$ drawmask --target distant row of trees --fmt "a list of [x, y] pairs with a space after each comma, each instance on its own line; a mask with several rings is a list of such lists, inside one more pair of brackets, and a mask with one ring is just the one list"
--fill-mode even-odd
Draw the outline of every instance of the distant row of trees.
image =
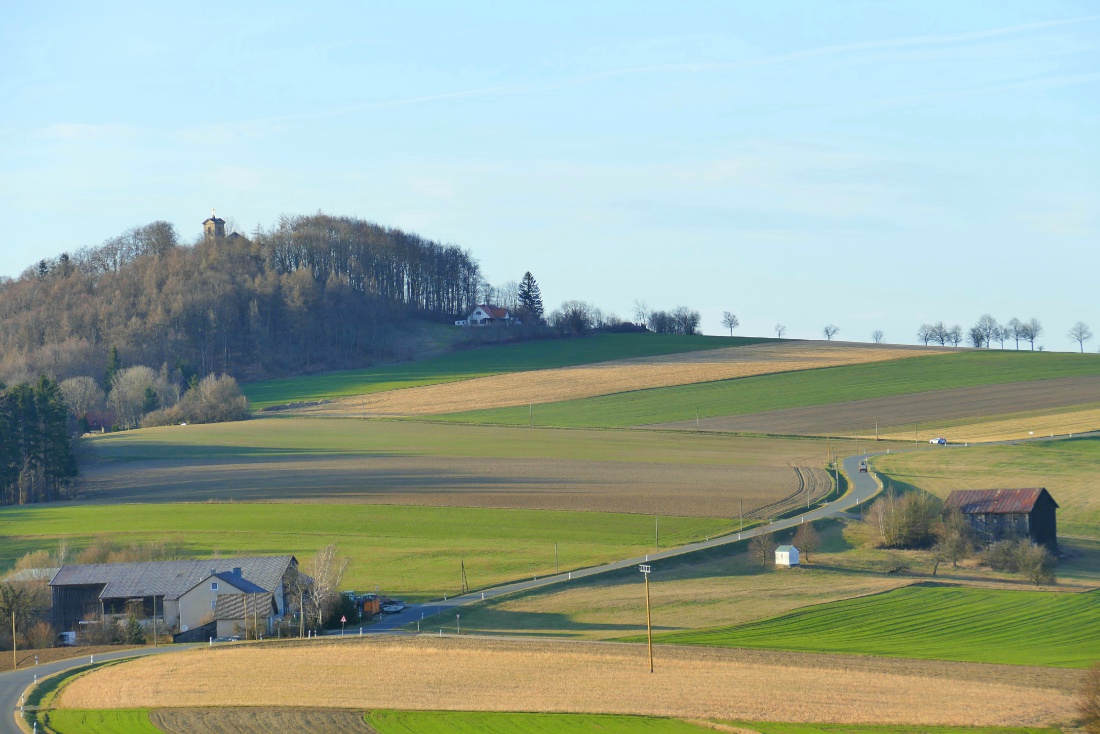
[[1027, 342], [1034, 351], [1035, 341], [1043, 332], [1043, 327], [1039, 320], [1034, 318], [1024, 322], [1014, 317], [1005, 324], [1000, 324], [991, 314], [984, 314], [966, 333], [958, 323], [949, 327], [942, 321], [931, 324], [922, 324], [917, 331], [917, 338], [926, 346], [934, 342], [944, 346], [948, 345], [958, 347], [966, 340], [973, 348], [990, 348], [994, 341], [999, 343], [1002, 350], [1006, 341], [1014, 340], [1017, 351], [1021, 342]]
[[9, 388], [0, 382], [0, 505], [25, 504], [66, 498], [71, 481], [77, 472], [75, 447], [70, 428], [69, 412], [58, 384], [44, 376], [35, 383], [23, 383]]

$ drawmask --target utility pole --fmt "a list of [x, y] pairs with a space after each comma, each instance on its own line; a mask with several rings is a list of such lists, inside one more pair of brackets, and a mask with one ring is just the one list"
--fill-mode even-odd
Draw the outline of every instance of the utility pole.
[[156, 598], [154, 593], [152, 598], [153, 604], [153, 625], [154, 647], [158, 647], [157, 623], [156, 604]]
[[659, 551], [659, 517], [655, 517], [655, 546]]
[[529, 427], [533, 429], [533, 403], [529, 403]]
[[16, 670], [18, 665], [17, 660], [17, 655], [16, 650], [17, 646], [16, 635], [16, 615], [14, 609], [12, 612], [12, 629], [13, 635], [12, 639], [13, 649], [13, 670]]
[[649, 585], [649, 576], [652, 567], [648, 564], [639, 565], [640, 570], [643, 574], [645, 579], [646, 601], [647, 623], [648, 652], [650, 672], [654, 673], [652, 639], [651, 612]]
[[743, 499], [739, 499], [739, 510], [740, 528], [740, 532], [743, 532], [744, 527], [743, 524]]
[[698, 432], [700, 429], [700, 418], [699, 409], [697, 406], [696, 411], [696, 431]]
[[300, 590], [300, 605], [299, 609], [300, 619], [300, 638], [303, 638], [305, 636], [304, 625], [304, 618], [305, 614], [304, 605], [304, 590]]
[[879, 439], [879, 424], [877, 416], [876, 415], [875, 423], [875, 427], [876, 441], [880, 440]]
[[555, 574], [559, 574], [559, 563], [558, 546], [558, 542], [555, 542]]

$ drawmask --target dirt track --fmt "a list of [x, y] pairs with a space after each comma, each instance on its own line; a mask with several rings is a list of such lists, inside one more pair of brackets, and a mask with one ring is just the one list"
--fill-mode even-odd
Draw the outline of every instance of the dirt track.
[[[1080, 679], [1080, 671], [782, 652], [661, 647], [656, 650], [656, 674], [649, 673], [644, 646], [472, 638], [384, 638], [355, 641], [202, 649], [109, 667], [76, 680], [61, 694], [60, 706], [76, 708], [259, 706], [275, 700], [287, 705], [364, 710], [371, 708], [612, 713], [702, 718], [955, 725], [1048, 725], [1064, 723], [1073, 716], [1073, 691]], [[381, 660], [400, 661], [381, 675], [361, 675], [348, 672], [369, 670]], [[260, 674], [256, 671], [294, 671], [292, 675]]]
[[150, 711], [150, 721], [159, 729], [169, 734], [266, 734], [270, 732], [340, 732], [344, 734], [370, 734], [376, 730], [366, 724], [362, 712], [352, 710], [266, 707], [262, 708], [223, 708], [163, 709]]
[[[701, 430], [798, 435], [839, 435], [874, 436], [877, 417], [881, 436], [896, 434], [911, 437], [914, 423], [925, 424], [925, 432], [933, 431], [935, 422], [1049, 409], [1054, 410], [1081, 404], [1100, 402], [1100, 375], [952, 389], [818, 406], [782, 410], [739, 416], [705, 419], [700, 422]], [[649, 428], [695, 429], [695, 421], [655, 425]], [[908, 434], [898, 428], [908, 429]]]
[[405, 416], [439, 414], [568, 400], [649, 388], [695, 383], [816, 368], [884, 361], [934, 353], [938, 350], [918, 347], [855, 345], [841, 343], [792, 342], [780, 344], [762, 344], [626, 360], [620, 360], [566, 368], [512, 373], [443, 384], [397, 390], [338, 400], [331, 403], [293, 412], [312, 415], [349, 415], [367, 417]]

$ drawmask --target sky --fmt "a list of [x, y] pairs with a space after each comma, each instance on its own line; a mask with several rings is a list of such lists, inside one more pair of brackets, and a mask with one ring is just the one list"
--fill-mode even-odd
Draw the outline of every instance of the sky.
[[1038, 318], [1047, 330], [1036, 343], [1050, 350], [1077, 349], [1065, 332], [1078, 320], [1100, 327], [1100, 5], [1090, 1], [846, 2], [457, 2], [285, 3], [22, 3], [6, 8], [0, 31], [0, 274], [15, 277], [34, 261], [102, 241], [150, 220], [169, 220], [186, 240], [197, 236], [212, 207], [243, 232], [273, 225], [282, 213], [352, 215], [469, 248], [495, 285], [534, 273], [548, 306], [579, 298], [629, 319], [639, 298], [655, 309], [686, 305], [702, 312], [705, 333], [722, 333], [722, 311], [736, 313], [741, 335], [769, 335], [782, 322], [788, 337], [819, 338], [826, 323], [839, 326], [838, 339], [865, 341], [879, 328], [890, 342], [913, 343], [918, 325], [936, 319], [969, 327], [981, 316]]

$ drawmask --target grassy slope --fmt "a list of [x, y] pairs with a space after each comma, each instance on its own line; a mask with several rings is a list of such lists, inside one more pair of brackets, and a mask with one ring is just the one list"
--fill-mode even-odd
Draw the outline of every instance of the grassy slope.
[[601, 334], [585, 338], [532, 341], [455, 352], [417, 362], [387, 365], [358, 370], [332, 372], [319, 375], [272, 380], [245, 385], [243, 389], [255, 408], [294, 402], [336, 398], [467, 379], [495, 374], [562, 367], [611, 360], [651, 356], [772, 341], [767, 339], [643, 334]]
[[1062, 667], [1086, 667], [1100, 657], [1100, 593], [1075, 594], [938, 587], [908, 587], [883, 594], [813, 606], [773, 618], [734, 627], [658, 635], [659, 642], [728, 647], [771, 648], [815, 652], [852, 653], [917, 658]]
[[203, 463], [224, 459], [256, 459], [304, 456], [368, 456], [387, 455], [501, 458], [535, 458], [601, 461], [630, 461], [741, 466], [770, 465], [778, 455], [781, 463], [816, 452], [825, 457], [825, 440], [740, 438], [706, 434], [606, 431], [533, 431], [524, 427], [469, 426], [335, 418], [266, 417], [242, 422], [146, 429], [93, 436], [89, 440], [91, 462], [105, 464], [152, 460], [195, 460]]
[[1058, 520], [1060, 534], [1100, 539], [1100, 495], [1096, 492], [1097, 471], [1100, 466], [1100, 437], [1054, 441], [1029, 442], [1012, 445], [975, 447], [945, 451], [905, 453], [875, 458], [875, 468], [895, 479], [944, 497], [955, 489], [1032, 487], [1045, 486], [1060, 505]]
[[98, 710], [56, 709], [50, 712], [50, 727], [60, 734], [162, 734], [149, 720], [149, 710], [143, 709]]
[[886, 726], [839, 724], [770, 723], [758, 722], [738, 722], [737, 725], [745, 727], [762, 734], [1056, 734], [1059, 729], [990, 727], [905, 726]]
[[[653, 389], [540, 405], [533, 411], [536, 425], [572, 427], [625, 427], [695, 419], [696, 413], [703, 418], [748, 414], [780, 409], [818, 405], [952, 388], [1100, 374], [1100, 356], [1087, 354], [985, 351], [970, 351], [953, 354], [922, 356], [885, 362], [828, 368]], [[528, 406], [436, 416], [442, 420], [475, 423], [524, 424], [528, 422]]]
[[[293, 553], [303, 562], [327, 542], [338, 542], [341, 553], [352, 558], [343, 587], [364, 590], [380, 587], [385, 592], [420, 600], [455, 593], [460, 587], [459, 566], [463, 559], [471, 587], [479, 588], [554, 571], [554, 546], [556, 542], [562, 571], [646, 553], [653, 545], [653, 517], [629, 514], [364, 505], [299, 504], [161, 504], [151, 505], [36, 506], [0, 509], [0, 564], [6, 567], [27, 551], [56, 548], [58, 538], [67, 536], [78, 550], [100, 534], [122, 543], [177, 542], [186, 558], [220, 555]], [[669, 517], [661, 520], [662, 547], [685, 543], [730, 529], [726, 520]]]

